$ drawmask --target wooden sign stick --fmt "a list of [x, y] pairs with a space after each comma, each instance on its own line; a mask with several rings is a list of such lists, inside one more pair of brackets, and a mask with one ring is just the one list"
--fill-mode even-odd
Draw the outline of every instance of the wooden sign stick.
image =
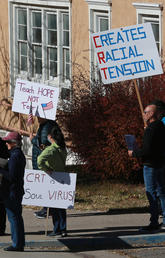
[[49, 211], [49, 206], [47, 209], [47, 213], [45, 227], [45, 236], [49, 235], [48, 234], [48, 225]]
[[[134, 78], [133, 82], [134, 81], [135, 88], [138, 100], [141, 112], [143, 118], [143, 109], [143, 108], [140, 95], [139, 90], [137, 83], [137, 82]], [[144, 121], [144, 117], [143, 119], [144, 123], [144, 127], [148, 126], [147, 125], [145, 119]]]

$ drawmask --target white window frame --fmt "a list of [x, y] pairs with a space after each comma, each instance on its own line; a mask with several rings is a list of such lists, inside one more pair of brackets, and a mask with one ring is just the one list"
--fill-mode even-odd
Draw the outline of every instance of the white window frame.
[[[110, 0], [86, 0], [86, 1], [88, 4], [89, 25], [89, 40], [90, 58], [90, 75], [91, 83], [95, 78], [96, 80], [98, 79], [97, 66], [96, 56], [94, 52], [93, 46], [91, 40], [91, 34], [95, 32], [96, 32], [97, 28], [96, 19], [97, 21], [97, 16], [103, 17], [107, 17], [108, 18], [109, 30], [111, 26], [111, 11], [112, 1]], [[93, 67], [96, 67], [95, 73], [93, 76]]]
[[[47, 81], [46, 74], [47, 72], [45, 66], [47, 55], [46, 53], [47, 45], [46, 33], [42, 26], [42, 66], [43, 70], [42, 74], [42, 78], [39, 76], [32, 77], [32, 73], [30, 71], [30, 76], [25, 72], [18, 74], [18, 53], [16, 53], [17, 49], [17, 45], [18, 39], [16, 39], [16, 33], [15, 33], [17, 26], [16, 20], [16, 16], [17, 8], [23, 8], [27, 10], [28, 21], [28, 25], [31, 29], [30, 22], [30, 14], [33, 11], [41, 11], [42, 18], [49, 13], [58, 13], [59, 18], [57, 22], [61, 23], [62, 28], [62, 22], [61, 18], [63, 13], [67, 13], [69, 16], [69, 24], [70, 22], [69, 31], [69, 40], [70, 62], [70, 79], [71, 77], [71, 0], [48, 0], [50, 1], [42, 0], [38, 0], [40, 1], [34, 0], [8, 0], [9, 8], [9, 32], [10, 64], [10, 94], [13, 98], [15, 82], [18, 77], [26, 80], [30, 80], [41, 83], [61, 88], [59, 89], [66, 88], [71, 89], [71, 85], [70, 80], [63, 80], [63, 73], [61, 74], [61, 70], [63, 72], [63, 61], [60, 65], [60, 67], [57, 73], [59, 75], [56, 77], [50, 78]], [[62, 53], [62, 49], [67, 47], [59, 47], [57, 60], [61, 60]], [[30, 56], [30, 51], [28, 47], [28, 66], [29, 70], [31, 69], [29, 61], [31, 57]], [[62, 34], [58, 29], [58, 33], [57, 37], [60, 38], [60, 44], [62, 41]], [[32, 44], [36, 44], [33, 41]], [[57, 49], [59, 46], [57, 44]], [[28, 33], [29, 35], [29, 30]]]
[[153, 20], [151, 21], [155, 22], [159, 23], [159, 53], [161, 56], [162, 52], [162, 12], [163, 8], [162, 4], [146, 3], [132, 3], [132, 5], [136, 8], [136, 12], [137, 24], [142, 23], [145, 21], [149, 20]]

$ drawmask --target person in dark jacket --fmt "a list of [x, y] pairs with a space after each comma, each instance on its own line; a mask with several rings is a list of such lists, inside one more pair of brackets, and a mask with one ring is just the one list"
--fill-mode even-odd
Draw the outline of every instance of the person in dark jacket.
[[[0, 168], [5, 168], [7, 165], [7, 160], [9, 157], [9, 153], [6, 145], [4, 141], [0, 138]], [[3, 203], [1, 197], [1, 193], [0, 196], [0, 236], [4, 236], [5, 235], [6, 223], [6, 211]], [[2, 185], [1, 185], [2, 183], [2, 175], [0, 175], [1, 176], [0, 187], [1, 189]], [[1, 192], [2, 188], [0, 191]]]
[[[147, 123], [147, 127], [145, 128], [143, 140], [143, 144], [142, 148], [134, 151], [129, 150], [128, 153], [130, 157], [142, 158], [143, 166], [143, 173], [146, 192], [150, 207], [150, 225], [140, 228], [140, 231], [150, 232], [155, 233], [153, 232], [158, 232], [161, 228], [165, 230], [165, 176], [164, 172], [165, 156], [165, 127], [162, 121], [160, 121], [158, 117], [157, 106], [152, 104], [150, 104], [145, 108], [144, 113], [144, 119]], [[160, 199], [163, 216], [163, 224], [159, 224], [159, 212], [158, 201], [157, 194]]]
[[7, 186], [4, 192], [3, 200], [6, 210], [11, 230], [12, 245], [3, 249], [6, 251], [24, 251], [25, 240], [24, 231], [24, 224], [22, 214], [22, 200], [24, 193], [24, 174], [26, 162], [25, 157], [21, 149], [21, 135], [16, 132], [10, 132], [7, 136], [2, 139], [5, 141], [10, 154], [8, 165], [8, 170], [0, 169], [0, 173], [2, 174]]
[[[38, 170], [37, 159], [38, 157], [44, 149], [48, 146], [50, 146], [51, 143], [49, 142], [47, 137], [53, 127], [55, 127], [59, 128], [57, 122], [52, 120], [44, 119], [46, 118], [37, 117], [39, 125], [36, 136], [33, 136], [33, 134], [30, 135], [31, 142], [33, 146], [32, 147], [32, 166], [34, 170]], [[41, 210], [34, 212], [35, 216], [38, 218], [46, 218], [47, 214], [47, 207], [43, 207]], [[51, 208], [50, 211], [51, 213]]]

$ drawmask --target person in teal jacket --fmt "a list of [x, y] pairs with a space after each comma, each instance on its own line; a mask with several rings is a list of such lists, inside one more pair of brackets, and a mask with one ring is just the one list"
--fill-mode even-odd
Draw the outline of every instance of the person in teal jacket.
[[[38, 157], [37, 161], [38, 167], [41, 170], [45, 171], [46, 173], [50, 174], [54, 171], [61, 172], [65, 172], [65, 166], [67, 154], [66, 147], [63, 134], [62, 133], [60, 129], [56, 127], [54, 127], [48, 135], [48, 139], [51, 143], [52, 144], [42, 151], [42, 152]], [[60, 235], [63, 237], [67, 236], [66, 225], [66, 209], [56, 208], [51, 208], [51, 212], [53, 224], [54, 228], [53, 227], [53, 232], [50, 233], [49, 236], [56, 236]]]

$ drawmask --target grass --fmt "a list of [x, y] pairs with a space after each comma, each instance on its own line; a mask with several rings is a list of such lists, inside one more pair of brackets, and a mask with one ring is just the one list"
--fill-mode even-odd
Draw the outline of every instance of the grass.
[[119, 209], [123, 209], [134, 210], [134, 211], [142, 209], [146, 209], [148, 206], [148, 202], [146, 198], [144, 186], [143, 184], [130, 184], [114, 182], [109, 182], [97, 182], [89, 183], [85, 182], [81, 183], [77, 183], [76, 195], [75, 204], [75, 209], [82, 210], [96, 210], [105, 211]]

